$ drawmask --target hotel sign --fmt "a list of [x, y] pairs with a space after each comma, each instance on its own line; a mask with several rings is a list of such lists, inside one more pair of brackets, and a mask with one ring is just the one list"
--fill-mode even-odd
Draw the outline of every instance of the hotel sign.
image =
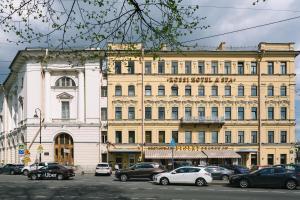
[[236, 79], [235, 78], [225, 77], [171, 77], [167, 79], [167, 82], [174, 83], [231, 83], [235, 82]]
[[[174, 149], [174, 150], [179, 151], [193, 151], [210, 150], [226, 150], [230, 149], [226, 146], [206, 146], [188, 145], [184, 145], [180, 146], [176, 146]], [[144, 147], [148, 150], [169, 150], [173, 149], [169, 146], [147, 146], [149, 147]]]

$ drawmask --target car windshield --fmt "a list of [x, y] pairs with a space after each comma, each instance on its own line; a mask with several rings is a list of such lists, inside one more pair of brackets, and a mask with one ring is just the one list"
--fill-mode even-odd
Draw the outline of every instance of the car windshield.
[[109, 167], [109, 165], [107, 164], [99, 164], [96, 166], [101, 167]]
[[250, 172], [250, 174], [254, 174], [258, 172], [260, 170], [257, 170]]

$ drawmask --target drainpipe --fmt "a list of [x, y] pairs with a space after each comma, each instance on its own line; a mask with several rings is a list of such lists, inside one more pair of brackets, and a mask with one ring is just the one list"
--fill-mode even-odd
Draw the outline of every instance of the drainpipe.
[[144, 47], [142, 47], [141, 52], [142, 53], [141, 58], [141, 64], [142, 68], [141, 66], [142, 72], [142, 135], [141, 140], [142, 138], [141, 145], [141, 161], [143, 161], [144, 144], [144, 114], [145, 110], [144, 105]]
[[262, 121], [261, 117], [262, 113], [263, 113], [261, 109], [262, 105], [261, 88], [261, 62], [264, 55], [264, 51], [260, 51], [259, 50], [257, 59], [258, 69], [258, 108], [259, 112], [258, 119], [258, 138], [259, 142], [258, 151], [258, 156], [257, 161], [258, 159], [258, 165], [261, 165], [261, 153], [262, 141], [261, 143], [262, 137]]

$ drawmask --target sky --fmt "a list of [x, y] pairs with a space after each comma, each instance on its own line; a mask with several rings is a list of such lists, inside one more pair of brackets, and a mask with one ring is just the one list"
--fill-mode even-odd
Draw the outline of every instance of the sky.
[[[206, 30], [200, 30], [195, 32], [187, 38], [181, 38], [183, 40], [200, 38], [213, 35], [268, 23], [294, 17], [300, 16], [300, 0], [268, 0], [265, 2], [261, 2], [255, 6], [251, 4], [256, 0], [184, 0], [183, 4], [199, 5], [200, 9], [196, 13], [202, 17], [207, 17], [203, 24], [211, 26]], [[230, 34], [203, 39], [197, 41], [199, 46], [217, 46], [222, 41], [226, 42], [226, 46], [241, 47], [250, 47], [257, 46], [259, 42], [295, 42], [295, 49], [300, 51], [300, 18], [275, 24]], [[42, 44], [26, 44], [18, 46], [14, 44], [6, 42], [6, 39], [13, 39], [11, 35], [5, 35], [0, 29], [0, 82], [2, 83], [5, 79], [9, 71], [8, 68], [10, 63], [16, 54], [18, 50], [28, 47], [46, 46]], [[296, 60], [296, 72], [297, 92], [295, 101], [296, 103], [296, 127], [297, 137], [300, 142], [300, 54]], [[41, 27], [45, 27], [44, 23]]]

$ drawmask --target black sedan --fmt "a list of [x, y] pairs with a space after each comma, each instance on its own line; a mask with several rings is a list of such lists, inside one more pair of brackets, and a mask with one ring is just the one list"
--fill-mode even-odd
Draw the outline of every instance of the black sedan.
[[242, 187], [240, 188], [255, 187], [261, 187], [282, 188], [286, 188], [291, 190], [296, 189], [296, 188], [300, 183], [297, 179], [297, 178], [295, 173], [290, 171], [283, 168], [273, 167], [269, 167], [271, 168], [266, 168], [255, 171], [250, 173], [251, 174], [246, 174], [234, 175], [230, 177], [229, 181], [231, 185], [236, 185]]
[[73, 169], [69, 169], [61, 165], [50, 165], [41, 168], [37, 170], [30, 171], [28, 175], [28, 178], [32, 179], [30, 180], [45, 179], [55, 179], [59, 180], [68, 179], [71, 177], [75, 176]]
[[11, 174], [9, 175], [21, 174], [21, 169], [25, 166], [21, 164], [8, 164], [4, 165], [1, 169], [0, 167], [0, 174]]

